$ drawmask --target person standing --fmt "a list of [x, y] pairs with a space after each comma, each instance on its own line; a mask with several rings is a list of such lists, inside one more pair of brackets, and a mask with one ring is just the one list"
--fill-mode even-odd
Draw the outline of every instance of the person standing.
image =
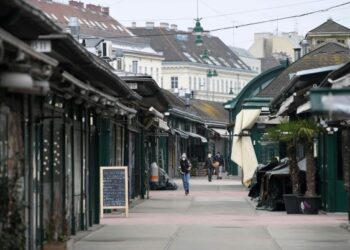
[[190, 171], [192, 166], [190, 162], [187, 158], [187, 157], [186, 153], [183, 153], [180, 160], [180, 172], [183, 183], [183, 185], [185, 192], [186, 197], [189, 193], [189, 187], [190, 175]]
[[223, 165], [224, 163], [223, 158], [220, 153], [221, 152], [217, 152], [217, 153], [214, 158], [214, 161], [217, 161], [219, 164], [218, 168], [216, 169], [217, 173], [217, 179], [222, 179]]
[[204, 168], [207, 169], [208, 173], [208, 181], [210, 182], [212, 181], [212, 177], [214, 170], [213, 161], [212, 157], [211, 152], [208, 152], [207, 158], [205, 164]]

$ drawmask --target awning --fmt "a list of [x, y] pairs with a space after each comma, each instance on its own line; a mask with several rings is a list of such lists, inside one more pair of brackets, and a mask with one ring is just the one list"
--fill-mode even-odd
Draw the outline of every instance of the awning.
[[243, 181], [245, 186], [250, 186], [253, 176], [258, 164], [253, 145], [250, 136], [244, 135], [243, 136], [242, 131], [252, 128], [261, 113], [261, 109], [242, 109], [236, 117], [236, 122], [235, 124], [233, 141], [232, 145], [231, 158], [236, 164], [242, 168], [243, 172]]
[[288, 122], [289, 120], [289, 116], [279, 116], [272, 118], [268, 116], [259, 116], [256, 122], [256, 123], [260, 124], [264, 124], [275, 125], [285, 122]]
[[212, 128], [210, 129], [220, 135], [220, 137], [224, 138], [228, 138], [229, 136], [229, 134], [227, 130], [225, 129], [216, 128]]
[[294, 96], [292, 95], [289, 97], [284, 101], [282, 103], [280, 106], [280, 108], [277, 113], [276, 116], [280, 116], [283, 113], [288, 109], [290, 104], [293, 103], [294, 99]]
[[180, 137], [184, 139], [188, 139], [189, 137], [189, 135], [185, 132], [179, 129], [173, 128], [172, 129], [173, 131], [179, 135], [180, 135]]
[[296, 113], [298, 114], [307, 112], [311, 110], [311, 103], [312, 102], [308, 101], [307, 102], [303, 104], [298, 107]]
[[161, 129], [165, 131], [169, 131], [170, 129], [168, 125], [167, 126], [167, 122], [162, 119], [159, 118], [155, 120], [159, 121], [158, 122], [158, 127]]
[[185, 131], [187, 132], [185, 133], [188, 133], [190, 137], [196, 138], [200, 139], [202, 143], [207, 143], [208, 142], [206, 138], [200, 135], [195, 133]]

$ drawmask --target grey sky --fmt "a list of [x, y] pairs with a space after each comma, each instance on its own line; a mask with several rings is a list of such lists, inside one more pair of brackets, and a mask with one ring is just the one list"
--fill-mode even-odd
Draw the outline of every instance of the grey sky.
[[[203, 18], [202, 23], [203, 29], [208, 30], [237, 25], [300, 14], [330, 7], [331, 6], [347, 2], [346, 0], [290, 0], [286, 1], [276, 0], [243, 0], [239, 1], [233, 0], [198, 0], [199, 17]], [[187, 30], [188, 27], [193, 27], [194, 23], [193, 19], [197, 17], [197, 0], [80, 0], [86, 3], [92, 3], [110, 7], [110, 14], [116, 19], [126, 26], [131, 26], [131, 21], [136, 21], [138, 26], [144, 26], [146, 21], [154, 21], [156, 26], [160, 22], [166, 22], [170, 24], [177, 24], [180, 30]], [[304, 35], [310, 30], [319, 25], [331, 17], [332, 19], [345, 26], [350, 27], [350, 17], [348, 14], [350, 10], [350, 4], [332, 10], [303, 17], [240, 28], [214, 32], [211, 34], [219, 37], [228, 45], [232, 45], [234, 41], [235, 46], [239, 47], [248, 48], [252, 45], [254, 37], [254, 33], [261, 32], [288, 32], [297, 30], [299, 34]]]

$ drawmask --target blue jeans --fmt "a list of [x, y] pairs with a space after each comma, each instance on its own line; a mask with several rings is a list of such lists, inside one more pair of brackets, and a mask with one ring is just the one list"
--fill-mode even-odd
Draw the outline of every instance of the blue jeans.
[[186, 173], [181, 175], [183, 183], [184, 190], [187, 192], [189, 191], [189, 187], [190, 173]]

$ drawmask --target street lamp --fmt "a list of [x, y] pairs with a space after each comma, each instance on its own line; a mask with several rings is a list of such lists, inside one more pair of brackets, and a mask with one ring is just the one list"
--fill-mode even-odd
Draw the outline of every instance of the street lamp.
[[203, 18], [199, 18], [198, 15], [198, 0], [197, 1], [197, 17], [195, 20], [195, 27], [193, 29], [193, 35], [195, 35], [196, 36], [195, 43], [198, 46], [202, 46], [203, 42], [203, 37], [202, 39], [203, 31], [204, 31], [202, 26], [201, 25], [200, 20]]
[[213, 70], [209, 69], [208, 68], [207, 75], [207, 98], [209, 101], [209, 90], [210, 78], [215, 77], [219, 76], [218, 75], [217, 71], [214, 68]]

